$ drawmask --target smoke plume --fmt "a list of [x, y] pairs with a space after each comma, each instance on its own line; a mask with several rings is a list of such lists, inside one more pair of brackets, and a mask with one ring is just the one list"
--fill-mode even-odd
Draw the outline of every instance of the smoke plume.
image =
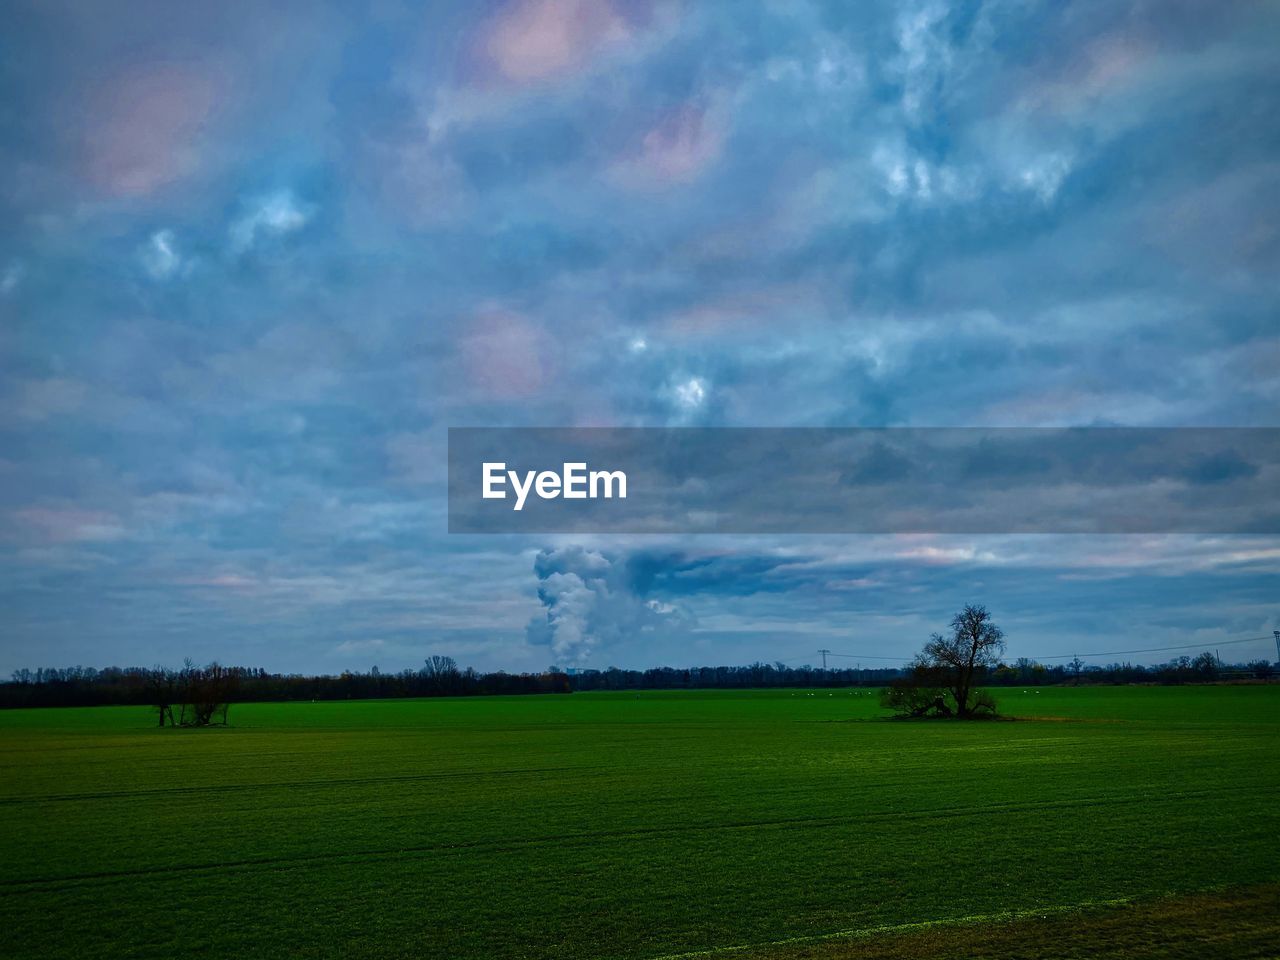
[[690, 618], [678, 608], [644, 596], [639, 590], [625, 560], [577, 546], [542, 549], [535, 558], [534, 571], [539, 581], [538, 596], [544, 607], [543, 615], [532, 617], [526, 631], [529, 642], [549, 646], [558, 663], [586, 663], [597, 648], [687, 627]]

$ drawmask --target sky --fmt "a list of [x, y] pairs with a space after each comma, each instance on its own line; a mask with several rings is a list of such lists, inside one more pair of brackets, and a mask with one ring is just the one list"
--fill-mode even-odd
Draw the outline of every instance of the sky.
[[813, 662], [824, 647], [870, 666], [908, 657], [965, 602], [985, 602], [1006, 632], [1010, 658], [1219, 643], [1224, 660], [1277, 656], [1269, 634], [1280, 627], [1280, 538], [1264, 536], [534, 536], [446, 534], [445, 439], [450, 426], [1280, 426], [1280, 3], [1227, 1], [687, 3], [562, 0], [412, 4], [91, 2], [0, 2], [0, 674], [31, 666], [179, 664], [185, 656], [290, 671], [398, 670], [440, 653], [481, 669]]

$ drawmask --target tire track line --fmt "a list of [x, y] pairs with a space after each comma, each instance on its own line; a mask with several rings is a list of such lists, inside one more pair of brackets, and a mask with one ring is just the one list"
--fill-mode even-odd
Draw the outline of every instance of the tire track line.
[[798, 827], [825, 827], [866, 823], [906, 822], [986, 815], [995, 812], [1023, 812], [1048, 809], [1069, 809], [1095, 806], [1163, 803], [1218, 797], [1221, 792], [1205, 790], [1153, 797], [1144, 795], [988, 805], [895, 813], [744, 820], [730, 823], [678, 825], [581, 832], [502, 840], [484, 839], [356, 851], [338, 851], [141, 868], [113, 871], [102, 871], [56, 877], [0, 881], [0, 888], [11, 894], [42, 892], [80, 885], [148, 877], [169, 876], [212, 871], [238, 871], [264, 868], [288, 868], [328, 862], [357, 862], [463, 851], [514, 852], [531, 847], [555, 844], [591, 845], [623, 839], [728, 831]]

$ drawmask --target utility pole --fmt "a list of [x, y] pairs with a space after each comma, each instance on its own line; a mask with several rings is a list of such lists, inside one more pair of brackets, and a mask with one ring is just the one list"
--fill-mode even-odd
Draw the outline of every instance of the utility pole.
[[817, 651], [822, 655], [823, 659], [823, 670], [826, 671], [827, 667], [827, 655], [832, 652], [828, 649], [824, 648]]
[[1280, 630], [1274, 630], [1273, 633], [1275, 640], [1277, 652], [1277, 661], [1280, 661]]

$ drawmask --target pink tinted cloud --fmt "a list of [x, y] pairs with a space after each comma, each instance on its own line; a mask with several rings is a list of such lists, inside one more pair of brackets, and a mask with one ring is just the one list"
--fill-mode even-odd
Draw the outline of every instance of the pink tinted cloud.
[[476, 39], [475, 55], [482, 72], [487, 78], [515, 84], [532, 84], [557, 78], [584, 68], [599, 54], [631, 39], [634, 29], [630, 18], [617, 6], [607, 0], [510, 0], [483, 24]]
[[62, 543], [88, 541], [105, 541], [119, 539], [125, 535], [125, 530], [118, 517], [111, 513], [68, 507], [31, 507], [16, 511], [12, 516], [23, 531], [43, 543]]
[[199, 167], [201, 139], [226, 97], [228, 85], [215, 70], [191, 65], [160, 62], [133, 65], [107, 78], [84, 98], [81, 148], [86, 176], [98, 189], [114, 197], [145, 196], [193, 173]]
[[616, 178], [625, 185], [638, 187], [688, 184], [699, 178], [721, 155], [724, 143], [723, 121], [718, 111], [700, 103], [686, 102], [664, 113], [638, 137], [632, 150], [621, 158], [615, 169]]
[[544, 338], [536, 326], [521, 314], [498, 308], [490, 308], [482, 311], [473, 319], [470, 328], [460, 340], [460, 351], [465, 371], [472, 386], [490, 398], [511, 399], [531, 396], [540, 390], [547, 378]]
[[810, 283], [797, 283], [772, 285], [702, 301], [668, 315], [662, 321], [663, 330], [670, 336], [682, 339], [693, 339], [718, 336], [731, 329], [738, 332], [775, 331], [780, 328], [794, 331], [813, 321], [819, 321], [827, 317], [822, 288]]
[[915, 561], [930, 566], [975, 565], [998, 563], [1003, 559], [993, 550], [980, 548], [976, 542], [969, 542], [953, 537], [936, 537], [926, 534], [894, 534], [889, 540], [896, 545], [891, 552], [896, 559]]
[[1097, 100], [1122, 91], [1134, 83], [1155, 53], [1149, 41], [1136, 34], [1110, 34], [1099, 37], [1084, 47], [1080, 54], [1066, 63], [1063, 67], [1033, 81], [1019, 97], [1018, 106], [1025, 111], [1048, 110], [1055, 113], [1070, 114], [1078, 112]]
[[179, 579], [177, 583], [186, 586], [203, 587], [228, 590], [250, 590], [259, 586], [259, 581], [255, 578], [233, 573], [211, 573], [207, 575]]

